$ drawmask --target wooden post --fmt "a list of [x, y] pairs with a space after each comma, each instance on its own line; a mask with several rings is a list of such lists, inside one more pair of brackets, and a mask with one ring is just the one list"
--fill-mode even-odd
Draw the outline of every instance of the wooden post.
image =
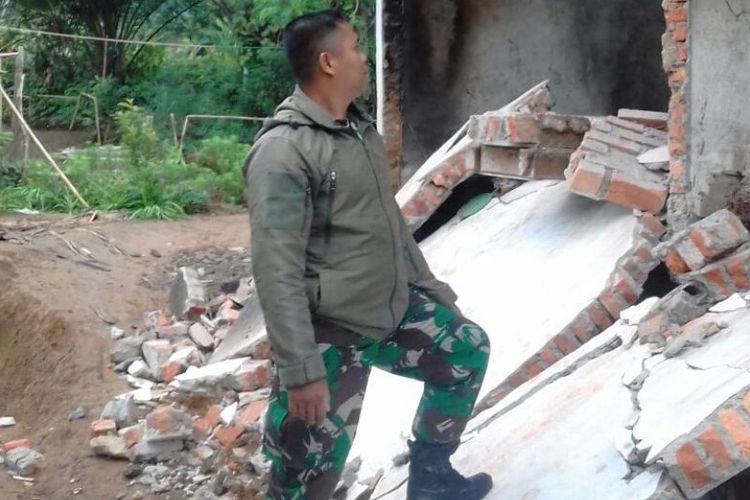
[[16, 107], [8, 95], [4, 88], [0, 84], [0, 93], [7, 102], [11, 110], [19, 125], [32, 140], [44, 157], [50, 164], [63, 181], [68, 188], [85, 208], [91, 208], [68, 178], [33, 132], [29, 125], [25, 121], [21, 113]]
[[108, 51], [108, 40], [104, 40], [103, 43], [103, 57], [102, 74], [102, 78], [106, 78], [107, 74]]
[[[22, 47], [19, 48], [15, 59], [14, 78], [14, 87], [13, 102], [20, 115], [23, 116], [23, 98], [24, 76], [24, 52]], [[9, 157], [13, 160], [23, 159], [25, 142], [25, 133], [19, 120], [14, 113], [11, 118], [11, 130], [13, 134], [13, 140], [9, 148]]]
[[[3, 124], [3, 101], [4, 100], [0, 99], [0, 132], [2, 132]], [[1, 56], [0, 59], [0, 85], [2, 85], [2, 81], [1, 79], [3, 74], [2, 63], [3, 58]]]

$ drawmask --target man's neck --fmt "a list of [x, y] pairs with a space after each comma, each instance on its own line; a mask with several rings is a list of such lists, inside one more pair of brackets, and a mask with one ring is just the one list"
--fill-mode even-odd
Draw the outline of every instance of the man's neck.
[[302, 90], [307, 96], [318, 104], [332, 116], [335, 120], [346, 120], [347, 116], [347, 111], [351, 103], [352, 102], [327, 92], [322, 92], [313, 87], [303, 87]]

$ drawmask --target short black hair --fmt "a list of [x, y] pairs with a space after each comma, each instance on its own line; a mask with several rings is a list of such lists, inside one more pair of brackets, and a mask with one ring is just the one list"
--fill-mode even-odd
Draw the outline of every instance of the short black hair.
[[283, 32], [282, 40], [285, 54], [292, 73], [297, 82], [301, 84], [307, 83], [311, 80], [318, 57], [322, 50], [321, 43], [329, 34], [337, 29], [340, 24], [348, 22], [342, 11], [333, 9], [309, 13], [296, 18], [287, 24]]

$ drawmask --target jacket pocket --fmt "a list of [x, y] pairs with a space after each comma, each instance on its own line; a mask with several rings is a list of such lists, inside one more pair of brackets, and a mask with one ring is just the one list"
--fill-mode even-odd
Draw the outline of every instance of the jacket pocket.
[[335, 170], [332, 170], [329, 175], [329, 186], [327, 195], [325, 225], [325, 242], [327, 246], [330, 242], [331, 238], [333, 213], [335, 198], [337, 187], [337, 174]]

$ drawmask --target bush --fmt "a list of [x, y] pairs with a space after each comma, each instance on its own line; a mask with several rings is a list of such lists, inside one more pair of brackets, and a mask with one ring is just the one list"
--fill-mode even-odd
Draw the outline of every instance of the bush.
[[[89, 147], [72, 153], [62, 161], [62, 169], [92, 208], [105, 211], [126, 210], [132, 218], [175, 218], [183, 215], [207, 210], [211, 203], [242, 203], [243, 187], [240, 170], [242, 160], [249, 146], [237, 142], [235, 138], [216, 138], [204, 141], [196, 154], [197, 163], [185, 163], [179, 157], [174, 145], [160, 141], [154, 130], [151, 117], [131, 103], [123, 103], [116, 119], [121, 146]], [[70, 212], [82, 211], [83, 207], [46, 163], [37, 160], [31, 162], [21, 184], [0, 188], [0, 210], [30, 208], [40, 210]]]

